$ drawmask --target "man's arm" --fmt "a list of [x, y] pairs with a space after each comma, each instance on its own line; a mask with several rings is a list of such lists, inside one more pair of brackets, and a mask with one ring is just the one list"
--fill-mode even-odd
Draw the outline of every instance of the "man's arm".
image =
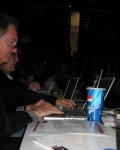
[[0, 112], [0, 137], [2, 137], [12, 134], [25, 127], [27, 124], [32, 122], [33, 120], [31, 116], [26, 112], [25, 111], [22, 111], [18, 112]]

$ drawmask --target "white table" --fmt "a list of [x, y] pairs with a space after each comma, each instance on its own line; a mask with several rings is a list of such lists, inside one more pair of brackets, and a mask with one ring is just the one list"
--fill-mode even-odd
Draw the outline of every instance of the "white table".
[[[91, 135], [79, 134], [75, 134], [69, 135], [71, 134], [55, 134], [53, 135], [53, 139], [56, 140], [61, 143], [65, 145], [64, 146], [70, 150], [107, 150], [107, 148], [116, 149], [116, 141], [115, 130], [110, 127], [106, 127], [105, 129], [106, 129], [108, 136], [101, 136]], [[27, 127], [26, 131], [21, 144], [20, 149], [21, 150], [46, 150], [44, 149], [32, 141], [33, 137], [35, 136], [34, 134], [32, 135], [28, 134], [30, 133], [31, 126], [32, 128], [35, 123], [34, 121], [34, 123], [30, 123]]]

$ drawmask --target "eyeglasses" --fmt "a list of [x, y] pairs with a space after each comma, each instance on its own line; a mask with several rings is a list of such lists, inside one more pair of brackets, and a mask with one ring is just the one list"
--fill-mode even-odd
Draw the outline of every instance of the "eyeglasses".
[[5, 41], [9, 44], [14, 48], [17, 48], [18, 47], [17, 43], [15, 46], [13, 43], [2, 37], [0, 37], [1, 39]]

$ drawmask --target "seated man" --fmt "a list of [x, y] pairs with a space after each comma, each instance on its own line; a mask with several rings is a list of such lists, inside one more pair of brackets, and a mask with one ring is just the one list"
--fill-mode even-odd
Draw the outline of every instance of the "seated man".
[[[5, 72], [8, 78], [8, 79], [7, 81], [4, 77], [3, 80], [5, 84], [5, 92], [7, 96], [5, 97], [7, 97], [7, 101], [5, 103], [7, 107], [7, 109], [11, 111], [17, 108], [15, 107], [20, 105], [28, 105], [33, 103], [32, 100], [36, 97], [32, 98], [28, 103], [26, 99], [25, 101], [24, 95], [21, 95], [22, 93], [23, 90], [25, 94], [26, 93], [27, 93], [25, 97], [27, 98], [31, 92], [34, 93], [36, 93], [31, 91], [30, 91], [20, 85], [15, 83], [13, 78], [12, 77], [11, 75], [10, 77], [10, 73], [15, 70], [15, 65], [19, 60], [17, 56], [17, 53], [11, 53], [11, 55], [8, 63], [4, 64], [1, 64], [0, 66], [0, 70], [4, 71], [4, 74]], [[22, 136], [24, 130], [23, 129], [18, 132], [12, 135], [13, 136]], [[25, 109], [25, 107], [20, 107], [20, 109], [18, 108], [17, 110]], [[34, 85], [34, 88], [37, 89], [37, 86]], [[34, 96], [35, 96], [37, 93], [38, 97], [40, 97], [40, 93], [38, 96], [37, 92]], [[17, 89], [16, 93], [15, 90], [12, 89]], [[18, 92], [21, 93], [21, 94], [18, 95]], [[8, 100], [8, 99], [10, 99], [9, 103]], [[12, 91], [14, 91], [13, 93], [12, 95]], [[26, 106], [26, 110], [28, 107]], [[17, 94], [19, 97], [18, 99]], [[44, 98], [45, 100], [45, 95]], [[58, 104], [60, 103], [55, 103]], [[21, 100], [22, 98], [22, 102]], [[61, 104], [62, 106], [62, 103]]]
[[[18, 131], [23, 128], [28, 124], [34, 121], [47, 115], [54, 114], [63, 114], [63, 112], [55, 107], [51, 105], [51, 104], [55, 105], [56, 103], [65, 105], [68, 108], [73, 108], [74, 104], [74, 102], [65, 100], [63, 99], [58, 99], [54, 97], [46, 96], [37, 93], [30, 90], [25, 90], [20, 86], [12, 80], [8, 79], [7, 75], [5, 75], [9, 73], [8, 72], [4, 73], [1, 69], [0, 74], [0, 149], [3, 150], [8, 150], [10, 149], [14, 150], [18, 150], [21, 140], [21, 138], [15, 138], [8, 136]], [[10, 15], [0, 12], [0, 64], [6, 63], [8, 62], [12, 52], [13, 52], [13, 55], [17, 50], [16, 45], [18, 41], [18, 35], [17, 33], [18, 21]], [[26, 106], [27, 107], [22, 107], [18, 109], [22, 111], [16, 111], [16, 102], [20, 102], [18, 103], [22, 105], [22, 104]], [[48, 103], [40, 99], [44, 99], [51, 103]]]

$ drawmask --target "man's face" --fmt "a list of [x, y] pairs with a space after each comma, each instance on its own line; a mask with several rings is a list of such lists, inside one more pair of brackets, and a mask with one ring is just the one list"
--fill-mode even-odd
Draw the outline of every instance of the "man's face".
[[11, 72], [15, 71], [15, 68], [16, 64], [19, 60], [17, 54], [18, 53], [11, 53], [10, 58], [8, 62], [9, 63], [3, 64], [4, 66], [5, 72], [6, 74], [10, 74]]
[[0, 64], [3, 63], [7, 63], [9, 60], [11, 52], [12, 52], [16, 53], [17, 49], [18, 48], [14, 48], [13, 45], [15, 46], [17, 44], [18, 40], [18, 36], [16, 28], [15, 29], [14, 25], [10, 24], [8, 27], [8, 29], [7, 33], [2, 36], [4, 39], [0, 38]]

